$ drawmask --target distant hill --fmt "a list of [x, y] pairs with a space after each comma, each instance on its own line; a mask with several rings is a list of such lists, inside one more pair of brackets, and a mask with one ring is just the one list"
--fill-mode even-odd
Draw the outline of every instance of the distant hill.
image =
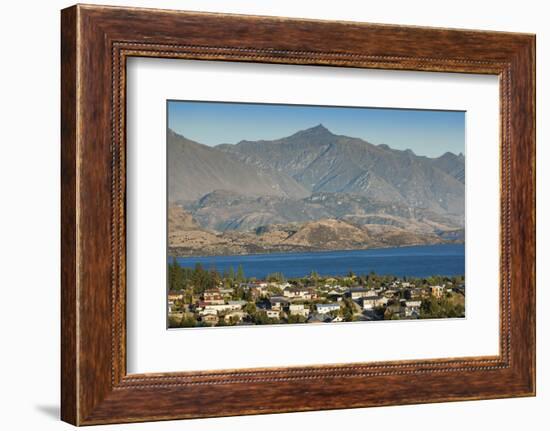
[[178, 256], [225, 255], [248, 254], [278, 252], [359, 249], [395, 246], [431, 244], [454, 242], [432, 233], [408, 230], [402, 227], [390, 225], [357, 225], [343, 220], [325, 219], [300, 223], [276, 224], [266, 225], [251, 231], [227, 230], [223, 232], [216, 232], [200, 228], [188, 213], [177, 207], [170, 207], [169, 212], [172, 218], [169, 227], [169, 254]]
[[312, 128], [298, 132], [288, 137], [271, 141], [242, 141], [235, 145], [225, 144], [215, 147], [230, 155], [236, 160], [261, 169], [272, 169], [290, 176], [312, 193], [319, 192], [347, 193], [360, 195], [384, 202], [405, 203], [416, 208], [424, 208], [441, 213], [463, 214], [464, 208], [464, 183], [457, 179], [459, 167], [452, 165], [447, 158], [433, 159], [416, 155], [411, 151], [394, 150], [385, 145], [374, 145], [361, 139], [333, 134], [321, 124]]
[[268, 168], [262, 169], [252, 166], [248, 166], [237, 160], [214, 148], [192, 141], [169, 130], [167, 138], [168, 164], [168, 196], [169, 202], [184, 201], [194, 201], [215, 190], [221, 190], [235, 191], [248, 196], [278, 196], [301, 197], [307, 196], [309, 192], [292, 178], [284, 173], [274, 171]]
[[326, 219], [343, 219], [360, 225], [371, 224], [388, 224], [425, 232], [435, 230], [455, 229], [463, 226], [463, 217], [436, 213], [430, 210], [414, 208], [404, 203], [391, 203], [376, 201], [368, 197], [343, 193], [315, 193], [303, 199], [270, 196], [258, 197], [249, 197], [230, 192], [218, 190], [208, 194], [194, 203], [186, 206], [200, 225], [207, 229], [218, 231], [234, 230], [245, 231], [272, 224], [281, 224]]

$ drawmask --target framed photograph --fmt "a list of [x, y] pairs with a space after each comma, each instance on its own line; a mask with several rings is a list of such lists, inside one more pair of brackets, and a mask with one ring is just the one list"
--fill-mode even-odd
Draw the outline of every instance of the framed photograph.
[[83, 425], [528, 396], [535, 395], [535, 39], [534, 35], [81, 5], [62, 10], [62, 401], [62, 420]]

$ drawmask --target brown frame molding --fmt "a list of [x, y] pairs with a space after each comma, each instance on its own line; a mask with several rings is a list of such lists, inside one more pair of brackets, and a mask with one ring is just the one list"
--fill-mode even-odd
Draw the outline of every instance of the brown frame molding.
[[[535, 395], [535, 35], [413, 27], [159, 10], [77, 5], [62, 11], [61, 43], [62, 51], [61, 135], [62, 189], [62, 321], [61, 330], [62, 376], [61, 419], [76, 425], [330, 409]], [[501, 132], [501, 213], [500, 352], [498, 356], [320, 366], [127, 375], [125, 344], [125, 164], [126, 142], [125, 136], [126, 58], [136, 56], [251, 62], [492, 74], [500, 76]]]

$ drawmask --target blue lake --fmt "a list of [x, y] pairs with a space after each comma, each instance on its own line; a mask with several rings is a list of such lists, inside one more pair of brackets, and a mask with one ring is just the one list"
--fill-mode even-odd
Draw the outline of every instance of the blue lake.
[[356, 274], [367, 274], [372, 271], [382, 275], [425, 277], [433, 275], [451, 276], [456, 275], [465, 275], [465, 244], [444, 244], [393, 248], [362, 250], [336, 251], [305, 253], [279, 253], [248, 255], [193, 257], [178, 257], [177, 259], [181, 266], [194, 267], [196, 263], [201, 263], [205, 269], [214, 268], [221, 272], [232, 267], [236, 270], [238, 266], [242, 265], [246, 277], [265, 278], [268, 273], [281, 272], [288, 278], [301, 277], [315, 271], [321, 275], [329, 275], [338, 276], [345, 275], [352, 271]]

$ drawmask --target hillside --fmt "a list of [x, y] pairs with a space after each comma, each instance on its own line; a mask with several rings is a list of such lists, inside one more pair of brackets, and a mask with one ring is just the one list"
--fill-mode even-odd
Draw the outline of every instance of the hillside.
[[278, 196], [303, 197], [309, 194], [307, 190], [288, 175], [268, 169], [258, 169], [252, 166], [248, 166], [237, 160], [214, 148], [192, 141], [169, 130], [167, 138], [168, 164], [168, 196], [169, 202], [184, 201], [193, 201], [215, 190], [222, 190], [235, 191], [248, 196]]
[[384, 202], [404, 203], [417, 208], [424, 208], [440, 213], [462, 214], [464, 210], [464, 184], [457, 177], [460, 169], [445, 158], [438, 160], [416, 155], [410, 150], [402, 151], [392, 149], [385, 145], [374, 145], [361, 139], [333, 134], [321, 124], [312, 128], [298, 132], [288, 137], [272, 141], [242, 141], [235, 145], [224, 144], [216, 147], [241, 162], [262, 169], [270, 168], [290, 176], [312, 193], [321, 192], [347, 193], [360, 195]]
[[446, 243], [455, 241], [435, 234], [409, 230], [398, 226], [379, 224], [358, 225], [341, 220], [328, 219], [299, 223], [275, 224], [261, 227], [251, 231], [227, 230], [223, 233], [199, 228], [190, 215], [180, 208], [169, 208], [173, 223], [168, 226], [169, 255], [185, 256], [202, 255], [228, 255], [299, 251], [307, 252], [329, 250], [360, 249], [395, 246]]

